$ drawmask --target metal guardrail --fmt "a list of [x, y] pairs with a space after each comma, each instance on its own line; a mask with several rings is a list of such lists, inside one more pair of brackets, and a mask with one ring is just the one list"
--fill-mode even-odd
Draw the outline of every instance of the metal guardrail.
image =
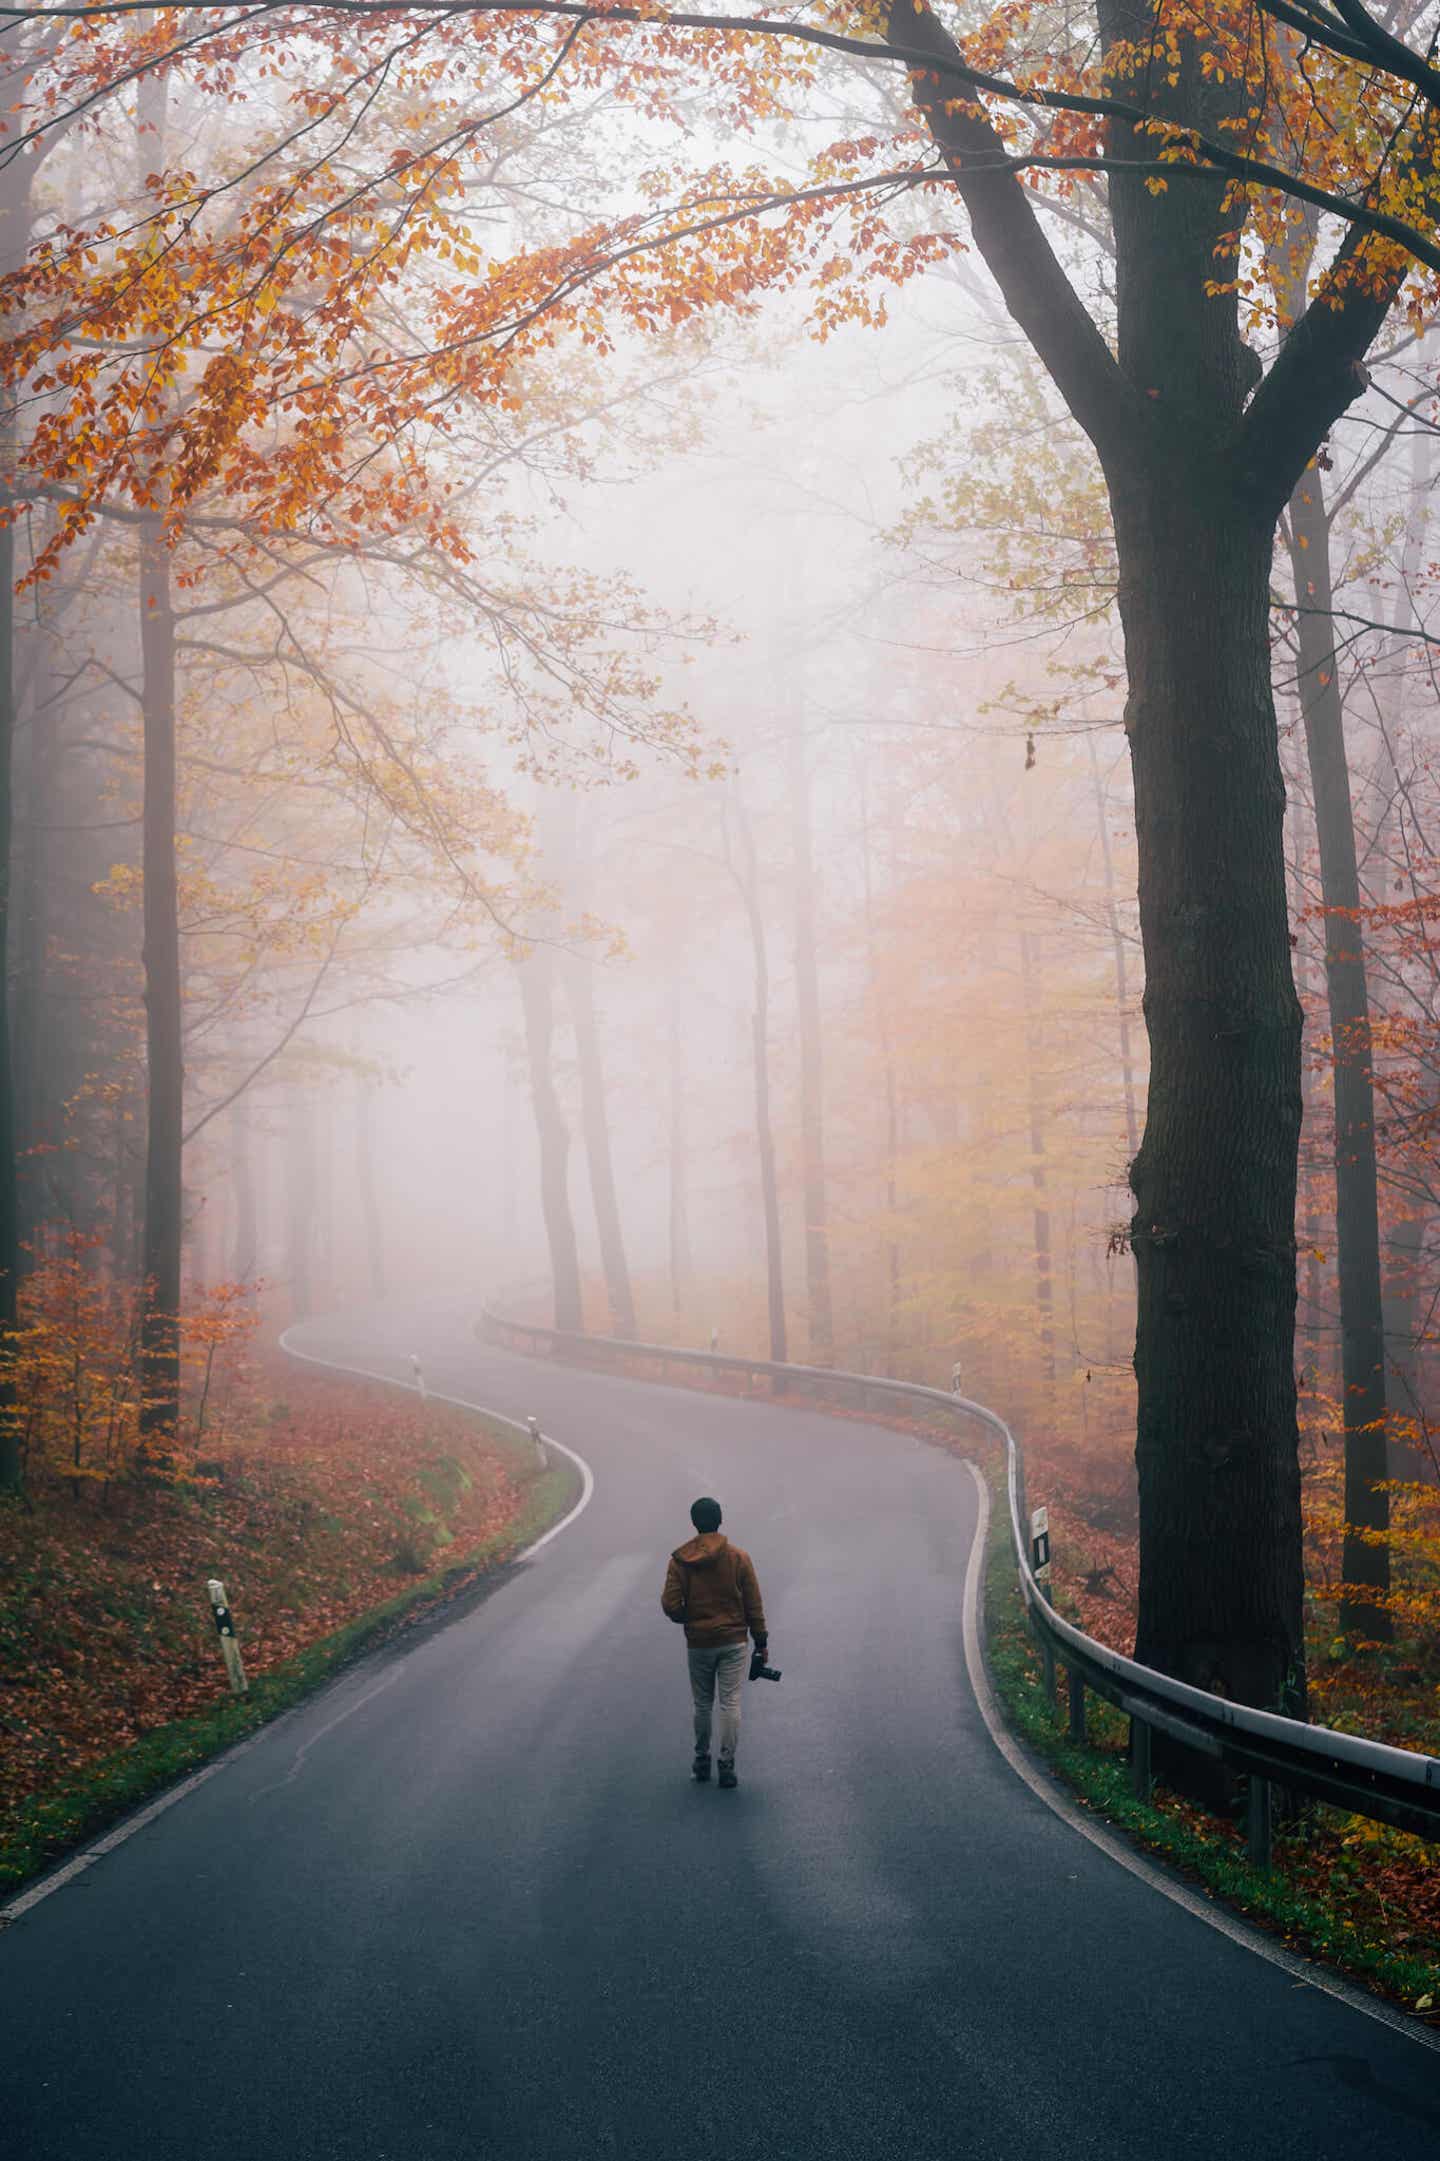
[[1279, 1787], [1440, 1842], [1440, 1759], [1262, 1711], [1190, 1686], [1117, 1653], [1063, 1619], [1046, 1598], [1032, 1571], [1024, 1528], [1024, 1470], [1022, 1453], [1008, 1424], [993, 1410], [954, 1392], [884, 1377], [562, 1331], [512, 1320], [484, 1308], [478, 1332], [529, 1339], [575, 1355], [650, 1359], [669, 1365], [805, 1383], [928, 1404], [981, 1424], [1001, 1440], [1006, 1451], [1009, 1516], [1017, 1571], [1029, 1622], [1040, 1644], [1052, 1695], [1057, 1665], [1068, 1673], [1070, 1736], [1084, 1740], [1087, 1689], [1120, 1709], [1131, 1720], [1131, 1768], [1136, 1792], [1147, 1798], [1151, 1788], [1151, 1734], [1156, 1731], [1242, 1773], [1249, 1780], [1248, 1829], [1251, 1858], [1265, 1865], [1269, 1861], [1272, 1788]]

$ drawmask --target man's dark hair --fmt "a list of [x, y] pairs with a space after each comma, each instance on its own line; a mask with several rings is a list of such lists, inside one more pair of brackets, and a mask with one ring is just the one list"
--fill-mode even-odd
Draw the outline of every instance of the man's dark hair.
[[702, 1497], [695, 1500], [690, 1511], [691, 1519], [697, 1531], [704, 1533], [714, 1532], [718, 1529], [722, 1519], [721, 1505], [714, 1498]]

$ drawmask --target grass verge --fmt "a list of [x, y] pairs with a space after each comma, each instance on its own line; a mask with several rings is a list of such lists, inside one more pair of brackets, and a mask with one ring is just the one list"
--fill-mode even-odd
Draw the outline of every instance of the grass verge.
[[541, 1534], [573, 1505], [582, 1484], [576, 1467], [566, 1458], [526, 1485], [521, 1509], [508, 1523], [465, 1553], [251, 1680], [249, 1692], [159, 1727], [96, 1762], [17, 1810], [0, 1845], [0, 1894], [13, 1894], [75, 1848], [306, 1697], [359, 1656], [456, 1602]]
[[[1323, 1807], [1290, 1833], [1276, 1837], [1274, 1868], [1259, 1870], [1248, 1861], [1240, 1829], [1157, 1787], [1152, 1803], [1141, 1802], [1131, 1790], [1127, 1756], [1128, 1721], [1093, 1695], [1086, 1701], [1092, 1746], [1070, 1741], [1063, 1699], [1053, 1707], [1045, 1696], [1041, 1656], [1026, 1621], [1013, 1564], [1004, 1497], [993, 1469], [984, 1602], [987, 1664], [998, 1701], [1009, 1723], [1031, 1752], [1052, 1768], [1081, 1802], [1192, 1882], [1299, 1952], [1335, 1967], [1433, 2025], [1440, 2025], [1440, 1941], [1396, 1945], [1370, 1866], [1345, 1866], [1355, 1820]], [[1386, 1834], [1407, 1857], [1412, 1845], [1433, 1856], [1434, 1851], [1398, 1834]], [[1356, 1836], [1373, 1849], [1377, 1827], [1366, 1826]]]

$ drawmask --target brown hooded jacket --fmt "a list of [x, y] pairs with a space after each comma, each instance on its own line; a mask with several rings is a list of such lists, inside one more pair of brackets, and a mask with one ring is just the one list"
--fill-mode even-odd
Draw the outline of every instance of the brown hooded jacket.
[[717, 1531], [698, 1534], [671, 1554], [661, 1601], [663, 1611], [673, 1622], [684, 1623], [687, 1644], [694, 1648], [714, 1648], [744, 1643], [749, 1633], [762, 1650], [769, 1639], [758, 1581], [749, 1555]]

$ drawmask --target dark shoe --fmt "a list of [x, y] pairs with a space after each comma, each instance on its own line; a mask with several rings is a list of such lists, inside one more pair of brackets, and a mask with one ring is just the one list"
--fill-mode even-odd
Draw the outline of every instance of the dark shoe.
[[696, 1782], [708, 1782], [711, 1774], [711, 1757], [707, 1754], [695, 1756], [692, 1766], [692, 1776]]
[[737, 1787], [738, 1781], [733, 1764], [722, 1761], [719, 1768], [718, 1784], [722, 1789]]

